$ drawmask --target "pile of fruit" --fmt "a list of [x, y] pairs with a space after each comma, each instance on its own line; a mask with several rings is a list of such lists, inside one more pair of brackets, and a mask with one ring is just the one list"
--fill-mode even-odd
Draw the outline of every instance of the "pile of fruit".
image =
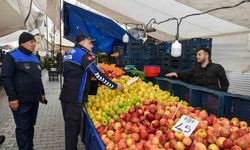
[[115, 78], [119, 78], [124, 75], [124, 71], [118, 67], [117, 68], [115, 64], [109, 64], [111, 65], [105, 64], [101, 64], [100, 63], [99, 68], [101, 71], [103, 73], [108, 77], [111, 79]]
[[[121, 114], [120, 115], [117, 121], [110, 121], [108, 126], [99, 126], [97, 130], [107, 150], [175, 150], [184, 150], [188, 149], [193, 150], [218, 150], [222, 149], [243, 150], [243, 149], [250, 150], [250, 128], [246, 121], [240, 121], [236, 118], [229, 120], [225, 118], [217, 118], [213, 115], [209, 116], [205, 110], [194, 109], [193, 107], [182, 106], [177, 110], [178, 103], [166, 104], [162, 104], [154, 100], [146, 100], [140, 105], [131, 107], [128, 112]], [[190, 137], [185, 137], [183, 132], [170, 130], [176, 123], [182, 115], [186, 115], [199, 121], [199, 124]]]
[[[153, 85], [151, 82], [147, 83], [139, 79], [136, 82], [129, 86], [126, 83], [132, 78], [128, 76], [123, 76], [119, 79], [113, 79], [114, 82], [124, 85], [124, 91], [122, 92], [118, 90], [111, 90], [107, 87], [103, 86], [99, 87], [98, 90], [97, 95], [93, 96], [89, 96], [88, 100], [89, 100], [85, 107], [91, 119], [95, 126], [97, 126], [101, 124], [105, 126], [109, 123], [110, 120], [118, 120], [119, 115], [126, 112], [133, 106], [139, 106], [142, 100], [147, 99], [157, 99], [157, 101], [163, 104], [169, 104], [173, 102], [179, 101], [179, 97], [170, 96], [170, 92], [161, 90], [158, 85]], [[186, 102], [184, 105], [188, 105]]]

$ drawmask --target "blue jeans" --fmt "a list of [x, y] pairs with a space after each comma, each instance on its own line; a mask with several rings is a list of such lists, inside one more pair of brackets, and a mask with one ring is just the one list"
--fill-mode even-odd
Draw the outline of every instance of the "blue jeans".
[[36, 102], [32, 103], [21, 103], [20, 102], [19, 107], [16, 111], [12, 111], [13, 113], [14, 118], [16, 126], [16, 139], [19, 149], [20, 150], [33, 150], [33, 146], [34, 130], [34, 126], [36, 122], [37, 114], [39, 103], [40, 102]]

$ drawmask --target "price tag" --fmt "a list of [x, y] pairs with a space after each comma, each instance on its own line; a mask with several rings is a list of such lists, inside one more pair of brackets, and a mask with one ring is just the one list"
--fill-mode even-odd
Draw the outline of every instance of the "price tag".
[[199, 121], [192, 118], [188, 116], [184, 115], [182, 115], [182, 116], [178, 122], [172, 127], [172, 130], [176, 131], [180, 131], [187, 137], [189, 137], [196, 128], [199, 122]]
[[140, 78], [138, 77], [134, 77], [128, 81], [127, 82], [126, 84], [129, 86], [135, 82]]

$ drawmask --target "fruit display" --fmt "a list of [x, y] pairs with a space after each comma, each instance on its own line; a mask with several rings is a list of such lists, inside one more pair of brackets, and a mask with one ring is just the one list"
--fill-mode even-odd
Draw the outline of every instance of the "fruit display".
[[121, 69], [115, 66], [117, 65], [113, 64], [109, 64], [111, 65], [105, 64], [101, 64], [100, 63], [99, 68], [101, 71], [103, 73], [108, 77], [111, 79], [115, 78], [119, 78], [124, 75], [124, 71]]
[[[163, 104], [154, 100], [146, 100], [139, 105], [131, 107], [128, 112], [120, 114], [117, 121], [110, 121], [108, 126], [98, 126], [97, 130], [107, 150], [175, 150], [218, 150], [222, 149], [243, 150], [250, 150], [250, 128], [247, 123], [236, 118], [230, 120], [226, 118], [218, 118], [214, 115], [210, 115], [204, 110], [196, 109], [190, 106], [180, 106], [178, 110], [178, 103], [175, 102], [170, 104]], [[176, 123], [182, 115], [186, 115], [199, 121], [198, 125], [190, 137], [185, 137], [183, 132], [170, 130]]]
[[111, 119], [116, 121], [117, 120], [118, 120], [120, 114], [127, 112], [132, 106], [136, 106], [140, 105], [142, 100], [147, 99], [157, 99], [157, 101], [163, 104], [169, 104], [180, 100], [179, 99], [178, 97], [171, 96], [169, 91], [162, 91], [159, 87], [158, 85], [153, 85], [151, 82], [147, 83], [139, 79], [136, 82], [129, 86], [128, 87], [126, 83], [132, 78], [128, 76], [123, 76], [119, 79], [113, 79], [114, 82], [119, 83], [124, 85], [124, 91], [122, 92], [118, 90], [112, 90], [107, 87], [101, 85], [98, 89], [97, 95], [93, 96], [89, 96], [89, 101], [85, 106], [87, 111], [95, 126], [102, 124], [102, 125], [106, 126], [109, 122]]

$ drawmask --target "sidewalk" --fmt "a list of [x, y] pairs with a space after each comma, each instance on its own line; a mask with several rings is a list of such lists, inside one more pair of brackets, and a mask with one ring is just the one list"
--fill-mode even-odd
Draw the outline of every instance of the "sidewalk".
[[[48, 82], [48, 76], [47, 71], [43, 71], [43, 81], [46, 94], [46, 97], [48, 101], [48, 105], [44, 105], [40, 103], [38, 115], [36, 124], [35, 128], [34, 147], [35, 150], [64, 150], [64, 124], [62, 112], [60, 102], [58, 99], [60, 92], [60, 86], [58, 81]], [[0, 150], [18, 150], [15, 137], [15, 125], [11, 111], [8, 105], [7, 98], [4, 90], [0, 86], [0, 135], [6, 135], [6, 141], [0, 146]], [[84, 145], [80, 141], [80, 136], [79, 139], [78, 150], [85, 150]]]

